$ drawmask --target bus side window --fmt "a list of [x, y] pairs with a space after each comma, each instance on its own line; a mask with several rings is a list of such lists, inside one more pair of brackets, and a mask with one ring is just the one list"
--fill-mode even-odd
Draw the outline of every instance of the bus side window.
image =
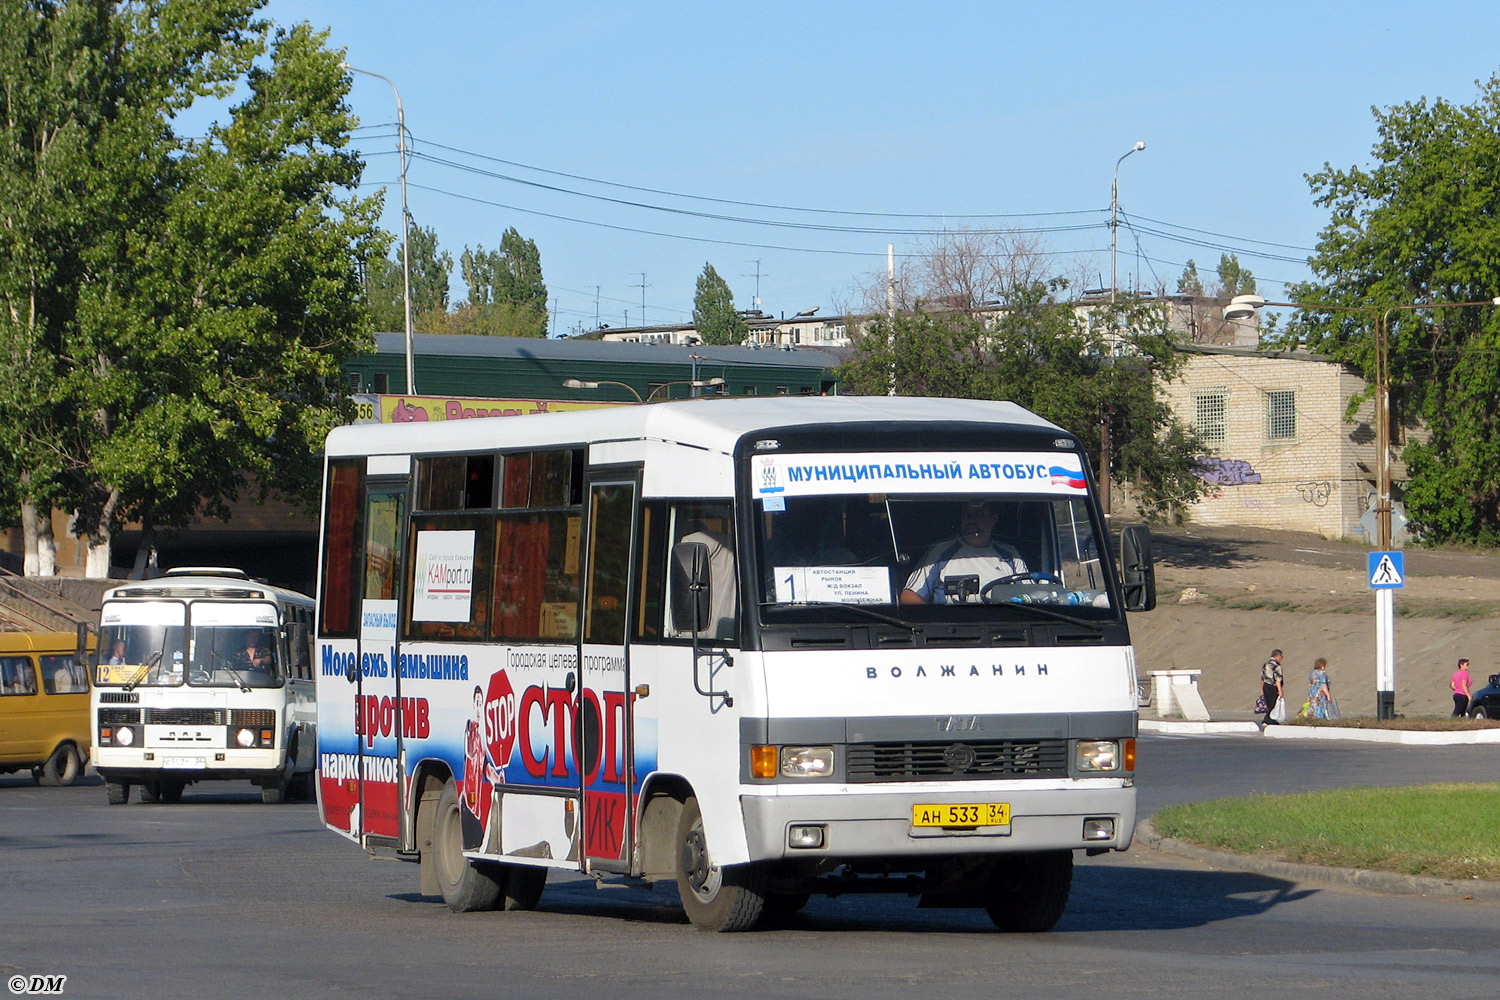
[[37, 691], [35, 672], [30, 659], [26, 657], [7, 657], [0, 660], [0, 696], [24, 696], [35, 695]]
[[669, 555], [667, 540], [668, 505], [660, 500], [642, 503], [641, 520], [637, 553], [639, 600], [632, 632], [632, 640], [639, 643], [656, 643], [662, 639], [666, 572]]
[[[738, 592], [731, 505], [721, 502], [679, 502], [673, 507], [671, 547], [682, 541], [705, 543], [709, 550], [709, 568], [711, 592], [710, 619], [705, 625], [704, 637], [732, 644], [736, 643], [738, 618]], [[669, 628], [667, 633], [670, 637], [685, 638], [690, 636], [690, 630]]]

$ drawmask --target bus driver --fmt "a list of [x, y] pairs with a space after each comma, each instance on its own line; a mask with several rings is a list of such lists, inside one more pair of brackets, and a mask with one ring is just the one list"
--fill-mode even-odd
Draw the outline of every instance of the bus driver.
[[993, 503], [980, 500], [968, 500], [961, 507], [958, 537], [937, 543], [930, 549], [917, 569], [912, 573], [900, 595], [900, 602], [906, 604], [929, 603], [945, 604], [978, 602], [984, 587], [995, 581], [1029, 572], [1025, 561], [1014, 547], [994, 540], [992, 534], [998, 520], [998, 513]]

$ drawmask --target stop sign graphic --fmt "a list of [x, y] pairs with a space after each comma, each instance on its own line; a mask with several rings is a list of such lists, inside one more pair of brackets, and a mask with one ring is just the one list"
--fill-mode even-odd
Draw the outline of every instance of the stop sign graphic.
[[484, 705], [483, 734], [490, 755], [497, 767], [504, 768], [510, 758], [516, 737], [517, 707], [517, 698], [506, 671], [502, 670], [491, 675]]

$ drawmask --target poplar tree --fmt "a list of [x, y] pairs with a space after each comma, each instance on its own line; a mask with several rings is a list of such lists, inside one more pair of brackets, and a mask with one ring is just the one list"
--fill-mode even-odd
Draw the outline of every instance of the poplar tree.
[[[344, 102], [349, 82], [338, 54], [305, 24], [282, 31], [255, 17], [261, 0], [8, 0], [0, 8], [0, 402], [7, 414], [0, 457], [27, 530], [27, 570], [45, 571], [42, 524], [55, 506], [74, 513], [74, 530], [90, 542], [89, 575], [106, 575], [111, 534], [128, 520], [141, 524], [143, 557], [154, 529], [217, 514], [249, 490], [306, 498], [315, 492], [317, 451], [327, 429], [348, 417], [339, 394], [341, 362], [371, 346], [367, 316], [359, 300], [358, 261], [383, 255], [387, 242], [375, 226], [380, 200], [353, 197], [363, 165], [346, 146], [355, 120]], [[173, 118], [201, 98], [228, 98], [240, 84], [248, 94], [200, 139], [176, 134]]]

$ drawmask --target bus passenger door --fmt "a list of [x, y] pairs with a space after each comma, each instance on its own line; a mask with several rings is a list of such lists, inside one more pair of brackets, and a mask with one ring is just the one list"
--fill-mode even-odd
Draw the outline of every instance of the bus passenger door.
[[398, 667], [398, 626], [404, 563], [403, 527], [406, 503], [406, 487], [403, 483], [371, 483], [366, 492], [363, 514], [363, 595], [361, 603], [355, 698], [355, 734], [358, 741], [358, 821], [357, 834], [363, 846], [399, 847], [402, 839], [402, 808], [407, 780], [403, 763], [401, 689]]
[[630, 675], [626, 630], [634, 595], [632, 558], [639, 480], [639, 471], [598, 475], [589, 480], [586, 514], [586, 558], [579, 668], [579, 685], [574, 716], [576, 756], [583, 812], [582, 859], [585, 870], [628, 871], [633, 819], [634, 777], [632, 773], [633, 736], [629, 703]]

